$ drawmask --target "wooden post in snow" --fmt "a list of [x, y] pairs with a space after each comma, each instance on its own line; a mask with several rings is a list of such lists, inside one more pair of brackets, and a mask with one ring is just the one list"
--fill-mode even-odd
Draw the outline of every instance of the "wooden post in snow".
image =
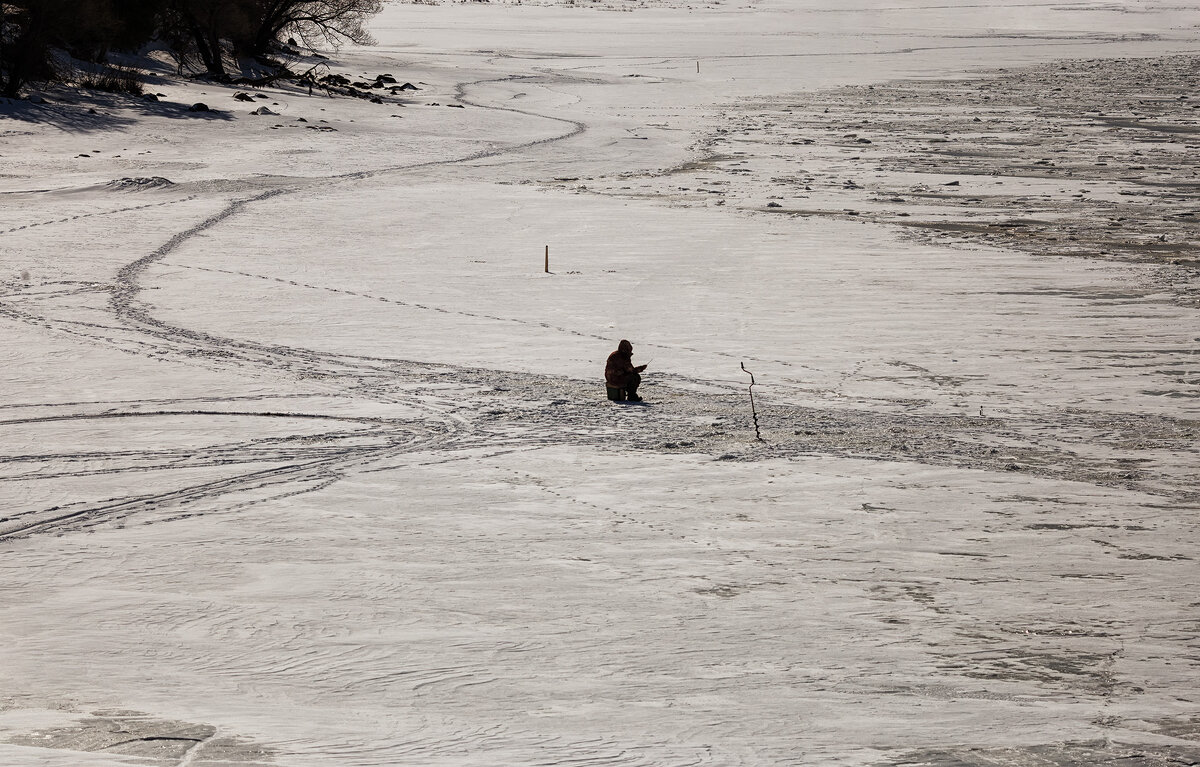
[[545, 247], [545, 273], [550, 273], [549, 266], [549, 247], [547, 244]]

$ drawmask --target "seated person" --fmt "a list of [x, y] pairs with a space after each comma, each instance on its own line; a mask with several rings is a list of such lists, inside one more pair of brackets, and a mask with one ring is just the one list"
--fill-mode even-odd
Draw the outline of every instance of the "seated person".
[[615, 401], [624, 401], [639, 402], [643, 399], [636, 393], [641, 380], [640, 372], [646, 369], [646, 365], [634, 366], [631, 361], [633, 349], [632, 344], [627, 340], [621, 340], [616, 351], [612, 352], [608, 357], [605, 372], [608, 395], [608, 399]]

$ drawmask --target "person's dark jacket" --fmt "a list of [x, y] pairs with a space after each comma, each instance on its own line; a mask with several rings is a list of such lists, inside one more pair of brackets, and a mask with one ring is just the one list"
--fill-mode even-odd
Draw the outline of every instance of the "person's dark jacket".
[[626, 340], [621, 340], [617, 350], [610, 354], [607, 360], [605, 371], [606, 382], [609, 387], [621, 389], [629, 387], [632, 378], [637, 376], [639, 368], [634, 366], [631, 361], [632, 353], [632, 344]]

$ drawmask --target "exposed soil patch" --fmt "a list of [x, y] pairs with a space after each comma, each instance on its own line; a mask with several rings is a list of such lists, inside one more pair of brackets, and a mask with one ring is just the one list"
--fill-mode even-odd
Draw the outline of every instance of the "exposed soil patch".
[[158, 719], [138, 712], [122, 711], [97, 711], [93, 715], [81, 718], [75, 726], [57, 727], [9, 738], [12, 744], [32, 747], [125, 756], [137, 758], [139, 764], [167, 767], [178, 765], [219, 765], [223, 767], [265, 767], [274, 763], [271, 752], [265, 748], [236, 737], [221, 734], [214, 726]]
[[1193, 764], [1200, 760], [1200, 749], [1165, 745], [1148, 746], [1144, 744], [1130, 745], [1116, 742], [1094, 741], [1043, 744], [1025, 747], [1001, 748], [962, 747], [955, 749], [933, 749], [910, 752], [900, 757], [877, 763], [881, 765], [922, 765], [926, 767], [994, 767], [1006, 765], [1038, 765], [1042, 767], [1071, 767], [1088, 764], [1113, 764], [1125, 767], [1164, 767], [1168, 765]]

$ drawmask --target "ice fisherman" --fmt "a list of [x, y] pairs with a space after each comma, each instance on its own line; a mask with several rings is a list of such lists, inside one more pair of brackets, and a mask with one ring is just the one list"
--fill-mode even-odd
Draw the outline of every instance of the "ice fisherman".
[[631, 361], [633, 350], [632, 344], [627, 340], [621, 340], [616, 351], [612, 352], [608, 357], [605, 369], [608, 400], [621, 401], [641, 402], [642, 398], [637, 393], [637, 389], [641, 381], [640, 373], [646, 369], [646, 365], [634, 366]]

